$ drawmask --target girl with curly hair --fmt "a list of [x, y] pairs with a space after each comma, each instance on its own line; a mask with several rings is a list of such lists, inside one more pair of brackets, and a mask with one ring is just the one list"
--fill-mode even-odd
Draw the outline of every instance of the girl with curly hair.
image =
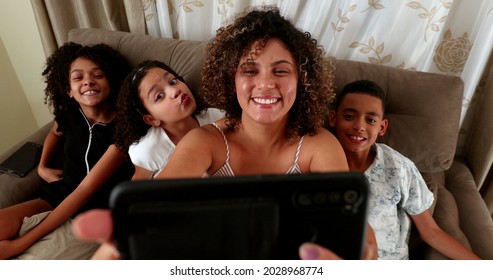
[[[4, 259], [19, 255], [40, 239], [63, 224], [76, 214], [92, 208], [108, 208], [109, 192], [119, 182], [130, 179], [129, 174], [133, 174], [133, 167], [113, 143], [113, 133], [116, 102], [121, 83], [131, 69], [126, 59], [117, 51], [106, 45], [83, 46], [75, 43], [66, 43], [54, 52], [47, 60], [42, 74], [45, 80], [45, 101], [52, 109], [55, 120], [51, 129], [46, 137], [38, 169], [39, 176], [49, 183], [41, 188], [38, 198], [0, 210], [0, 258]], [[52, 211], [39, 224], [20, 237], [17, 237], [24, 218], [47, 211]], [[62, 154], [62, 169], [57, 168], [54, 164]]]
[[223, 113], [213, 108], [205, 109], [202, 101], [186, 84], [183, 78], [163, 62], [152, 60], [142, 62], [125, 78], [117, 102], [117, 108], [115, 135], [115, 143], [123, 152], [128, 153], [135, 168], [135, 173], [131, 180], [142, 179], [150, 179], [162, 170], [174, 150], [176, 145], [186, 133], [192, 129], [212, 122], [224, 117]]

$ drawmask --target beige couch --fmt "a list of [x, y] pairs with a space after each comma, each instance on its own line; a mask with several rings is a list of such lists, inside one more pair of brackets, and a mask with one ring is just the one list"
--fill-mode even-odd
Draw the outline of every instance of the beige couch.
[[[454, 158], [459, 130], [459, 124], [463, 87], [463, 83], [460, 78], [435, 74], [402, 70], [379, 65], [348, 61], [336, 61], [336, 90], [341, 89], [343, 85], [357, 79], [371, 79], [383, 87], [388, 94], [388, 105], [387, 109], [390, 126], [387, 134], [381, 141], [388, 144], [413, 160], [423, 174], [430, 188], [435, 193], [434, 215], [438, 223], [447, 231], [469, 247], [482, 258], [493, 259], [493, 222], [465, 160]], [[201, 42], [156, 38], [140, 35], [96, 29], [77, 29], [69, 32], [69, 40], [83, 44], [105, 43], [121, 51], [134, 65], [145, 59], [156, 59], [165, 62], [181, 74], [192, 88], [198, 88], [205, 42]], [[0, 208], [26, 200], [43, 183], [33, 170], [27, 177], [20, 179], [5, 175], [0, 175]], [[412, 239], [411, 258], [440, 258], [441, 256], [422, 244], [414, 233]], [[32, 134], [28, 140], [41, 143], [49, 128], [49, 124]], [[0, 160], [6, 157], [22, 143], [19, 144], [0, 157]]]

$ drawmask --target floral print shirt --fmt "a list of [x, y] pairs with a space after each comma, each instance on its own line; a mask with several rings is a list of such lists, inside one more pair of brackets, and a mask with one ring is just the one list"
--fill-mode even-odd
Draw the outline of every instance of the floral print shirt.
[[433, 194], [428, 188], [425, 182], [414, 163], [409, 159], [385, 144], [377, 143], [373, 146], [377, 153], [374, 161], [364, 173], [370, 183], [370, 194], [368, 211], [368, 221], [375, 232], [378, 246], [378, 259], [409, 259], [408, 244], [412, 220], [408, 215], [416, 215], [421, 213], [430, 208], [433, 202]]

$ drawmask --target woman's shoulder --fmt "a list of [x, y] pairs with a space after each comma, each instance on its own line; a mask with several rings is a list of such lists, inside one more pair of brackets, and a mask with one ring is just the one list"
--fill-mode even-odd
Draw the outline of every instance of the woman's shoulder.
[[182, 139], [179, 144], [184, 141], [192, 143], [197, 143], [208, 144], [211, 142], [217, 141], [218, 139], [222, 139], [222, 131], [224, 128], [220, 121], [218, 125], [217, 121], [216, 123], [210, 123], [193, 129], [188, 132]]
[[340, 143], [334, 135], [329, 131], [323, 128], [317, 130], [315, 134], [306, 136], [303, 145], [302, 151], [304, 151], [304, 159], [310, 163], [310, 172], [340, 171], [344, 170], [348, 170], [347, 162], [344, 151]]
[[315, 144], [319, 144], [323, 143], [329, 145], [335, 144], [340, 145], [339, 142], [333, 133], [324, 128], [320, 128], [316, 130], [314, 134], [305, 136], [305, 141], [308, 140], [309, 142], [313, 142]]
[[201, 113], [202, 114], [197, 115], [197, 121], [198, 119], [200, 125], [202, 126], [203, 125], [210, 124], [219, 120], [220, 119], [224, 118], [225, 114], [225, 112], [216, 108], [208, 108], [206, 111]]

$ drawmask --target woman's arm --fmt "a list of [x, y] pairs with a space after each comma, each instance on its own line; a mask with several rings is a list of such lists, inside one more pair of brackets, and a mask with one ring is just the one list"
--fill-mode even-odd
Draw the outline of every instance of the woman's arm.
[[22, 253], [41, 238], [52, 231], [72, 217], [91, 197], [117, 170], [125, 160], [124, 156], [116, 146], [111, 145], [108, 149], [75, 190], [58, 206], [38, 225], [24, 235], [14, 240], [17, 253]]
[[198, 177], [202, 177], [204, 173], [210, 169], [213, 161], [213, 148], [219, 146], [215, 141], [217, 140], [213, 133], [204, 127], [202, 127], [193, 129], [184, 136], [177, 145], [168, 162], [163, 169], [154, 179], [177, 178]]
[[448, 257], [452, 259], [461, 259], [466, 260], [481, 259], [473, 253], [462, 244], [440, 228], [436, 223], [430, 212], [427, 210], [420, 214], [411, 216], [411, 217], [417, 228], [419, 232], [421, 237], [425, 242], [438, 251]]
[[57, 131], [58, 125], [55, 121], [53, 125], [48, 133], [44, 141], [43, 148], [38, 167], [38, 172], [39, 176], [47, 182], [52, 182], [57, 181], [62, 179], [63, 174], [63, 170], [59, 169], [55, 169], [51, 168], [56, 157], [61, 152], [63, 145], [61, 137], [62, 137], [63, 133]]
[[153, 176], [154, 172], [139, 166], [134, 164], [135, 171], [133, 176], [132, 177], [131, 181], [138, 180], [148, 180], [152, 179], [152, 174]]

